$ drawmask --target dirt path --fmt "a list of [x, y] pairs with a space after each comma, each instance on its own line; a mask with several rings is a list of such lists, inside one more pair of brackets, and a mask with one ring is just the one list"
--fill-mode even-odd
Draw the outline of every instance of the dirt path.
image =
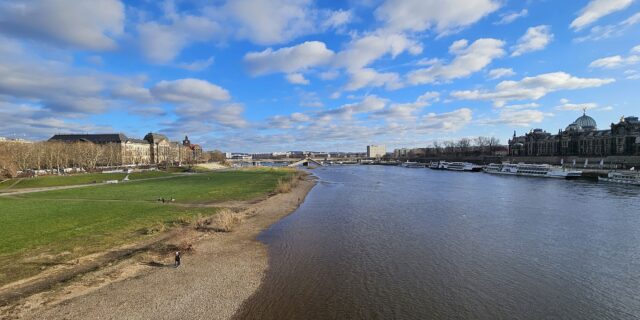
[[[194, 252], [183, 257], [183, 266], [176, 268], [170, 267], [172, 255], [165, 255], [162, 260], [141, 263], [129, 260], [105, 269], [87, 277], [85, 284], [83, 278], [68, 286], [33, 296], [0, 311], [0, 317], [20, 319], [230, 319], [244, 301], [258, 289], [268, 265], [266, 246], [256, 240], [256, 236], [264, 229], [295, 210], [316, 182], [307, 179], [289, 193], [276, 195], [258, 203], [249, 205], [246, 211], [251, 216], [232, 233], [199, 233], [200, 240], [193, 243]], [[178, 238], [174, 241], [186, 241]]]

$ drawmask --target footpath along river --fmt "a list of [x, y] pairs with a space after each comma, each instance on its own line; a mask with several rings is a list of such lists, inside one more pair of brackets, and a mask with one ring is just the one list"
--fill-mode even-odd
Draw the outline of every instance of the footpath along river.
[[320, 180], [298, 210], [262, 233], [259, 239], [269, 245], [270, 267], [259, 291], [245, 303], [235, 318], [242, 319], [640, 319], [640, 188], [583, 181], [573, 181], [376, 166], [320, 167], [312, 171]]

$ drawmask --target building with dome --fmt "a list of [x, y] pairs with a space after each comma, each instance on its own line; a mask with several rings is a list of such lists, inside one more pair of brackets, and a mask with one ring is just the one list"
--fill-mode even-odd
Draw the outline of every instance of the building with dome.
[[522, 136], [517, 136], [515, 131], [513, 137], [509, 141], [509, 155], [514, 156], [568, 156], [591, 157], [622, 156], [640, 156], [640, 122], [637, 117], [622, 117], [617, 124], [612, 123], [607, 130], [598, 130], [596, 121], [585, 113], [564, 129], [559, 130], [555, 135], [540, 129], [535, 129]]

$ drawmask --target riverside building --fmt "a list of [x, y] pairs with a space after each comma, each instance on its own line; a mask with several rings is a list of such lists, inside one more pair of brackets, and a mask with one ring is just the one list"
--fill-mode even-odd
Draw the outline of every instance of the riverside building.
[[144, 165], [155, 164], [178, 163], [195, 159], [193, 150], [190, 143], [186, 145], [175, 142], [171, 142], [165, 135], [154, 133], [149, 133], [142, 139], [131, 138], [121, 133], [115, 133], [113, 134], [57, 134], [50, 138], [49, 141], [73, 143], [78, 142], [87, 142], [110, 147], [110, 152], [114, 153], [115, 162], [121, 165]]
[[586, 111], [577, 119], [555, 135], [537, 128], [522, 136], [516, 136], [516, 132], [509, 141], [509, 155], [514, 156], [569, 156], [592, 157], [623, 156], [640, 156], [640, 122], [637, 116], [622, 117], [618, 123], [612, 123], [608, 129], [598, 130], [596, 121], [591, 117], [586, 115]]
[[367, 158], [380, 158], [386, 155], [386, 146], [384, 145], [368, 145], [367, 148]]

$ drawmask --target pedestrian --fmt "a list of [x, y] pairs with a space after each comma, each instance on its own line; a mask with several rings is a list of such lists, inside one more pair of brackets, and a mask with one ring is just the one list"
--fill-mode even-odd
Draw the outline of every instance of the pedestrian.
[[175, 256], [175, 266], [176, 268], [180, 266], [181, 260], [180, 252], [178, 251], [176, 251]]

